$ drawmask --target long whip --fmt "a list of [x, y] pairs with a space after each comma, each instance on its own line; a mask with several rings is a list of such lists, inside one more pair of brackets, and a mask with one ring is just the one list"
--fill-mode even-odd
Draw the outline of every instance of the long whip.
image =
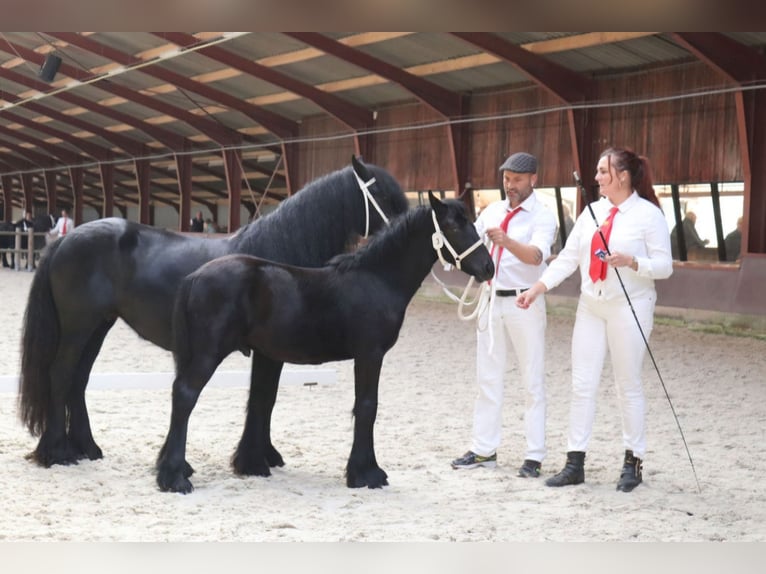
[[[679, 431], [694, 475], [698, 490], [701, 494], [702, 491], [688, 445], [675, 409], [663, 379], [644, 332], [642, 328], [618, 269], [613, 267], [641, 335], [670, 407]], [[573, 171], [573, 176], [577, 186], [580, 188], [583, 199], [595, 224], [607, 255], [611, 255], [608, 245], [591, 205], [584, 186], [577, 171]]]

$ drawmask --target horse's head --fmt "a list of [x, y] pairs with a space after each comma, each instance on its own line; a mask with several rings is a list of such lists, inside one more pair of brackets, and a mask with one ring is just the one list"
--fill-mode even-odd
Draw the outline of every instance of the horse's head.
[[462, 271], [474, 277], [480, 282], [491, 279], [494, 274], [494, 265], [490, 254], [468, 216], [464, 203], [458, 200], [451, 200], [441, 201], [429, 190], [429, 201], [432, 209], [435, 228], [433, 239], [434, 248], [442, 261], [453, 264]]
[[361, 159], [352, 155], [352, 169], [363, 199], [366, 203], [363, 236], [366, 237], [370, 234], [374, 233], [387, 224], [390, 219], [408, 210], [409, 206], [405, 195], [398, 183], [392, 175], [382, 168], [372, 165], [368, 166], [363, 163]]

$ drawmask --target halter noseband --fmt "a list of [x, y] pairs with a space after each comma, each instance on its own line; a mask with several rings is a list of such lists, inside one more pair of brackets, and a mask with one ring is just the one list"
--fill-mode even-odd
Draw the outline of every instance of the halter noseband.
[[389, 220], [381, 209], [369, 190], [370, 187], [376, 182], [376, 178], [373, 177], [365, 183], [353, 168], [352, 170], [365, 200], [365, 217], [366, 217], [364, 238], [367, 238], [369, 234], [369, 227], [370, 223], [369, 214], [369, 206], [370, 202], [377, 211], [387, 226], [389, 224]]
[[480, 237], [475, 243], [460, 254], [458, 254], [449, 242], [444, 234], [441, 230], [434, 211], [432, 209], [432, 218], [434, 225], [435, 231], [432, 236], [432, 245], [438, 256], [441, 263], [446, 266], [450, 264], [444, 258], [441, 251], [441, 247], [446, 247], [453, 257], [455, 261], [455, 266], [461, 271], [461, 261], [470, 255], [476, 249], [484, 244]]

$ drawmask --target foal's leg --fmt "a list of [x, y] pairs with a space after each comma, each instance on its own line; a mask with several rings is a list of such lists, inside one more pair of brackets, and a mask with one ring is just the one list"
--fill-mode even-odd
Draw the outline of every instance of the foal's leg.
[[69, 427], [68, 436], [72, 448], [80, 458], [87, 458], [93, 460], [102, 458], [103, 454], [93, 438], [85, 398], [85, 392], [92, 367], [100, 350], [107, 333], [114, 324], [115, 319], [103, 321], [91, 336], [84, 349], [74, 374], [67, 403], [69, 414]]
[[268, 358], [254, 350], [252, 361], [250, 392], [245, 425], [241, 439], [232, 459], [232, 465], [236, 474], [245, 475], [270, 476], [270, 467], [284, 465], [283, 458], [271, 443], [270, 434], [271, 417], [276, 398], [283, 363]]
[[157, 461], [157, 483], [161, 491], [187, 493], [193, 490], [192, 484], [188, 479], [192, 469], [185, 459], [188, 425], [188, 420], [202, 390], [212, 376], [221, 360], [196, 353], [190, 364], [177, 367], [177, 376], [173, 385], [171, 419], [169, 431]]
[[379, 488], [387, 484], [387, 474], [378, 466], [374, 450], [373, 429], [377, 414], [379, 377], [382, 365], [382, 357], [363, 358], [357, 358], [354, 365], [355, 381], [355, 400], [353, 412], [355, 417], [353, 443], [346, 470], [347, 487], [356, 488], [366, 486], [370, 488]]

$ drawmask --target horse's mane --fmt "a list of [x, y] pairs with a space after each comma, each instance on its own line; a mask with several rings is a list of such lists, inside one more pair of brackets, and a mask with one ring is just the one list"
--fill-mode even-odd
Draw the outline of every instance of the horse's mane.
[[[285, 200], [272, 212], [245, 226], [230, 239], [236, 244], [236, 250], [263, 257], [289, 261], [302, 266], [319, 266], [343, 249], [349, 240], [350, 230], [359, 230], [360, 221], [364, 221], [364, 202], [352, 168], [348, 166], [314, 180]], [[367, 163], [367, 167], [377, 180], [372, 194], [384, 210], [390, 213], [401, 213], [407, 210], [407, 200], [397, 181], [386, 170]], [[374, 208], [370, 205], [370, 218], [379, 218]]]
[[384, 260], [393, 251], [400, 252], [407, 247], [410, 241], [412, 229], [431, 224], [431, 208], [426, 206], [419, 206], [393, 219], [389, 227], [373, 236], [367, 244], [354, 252], [341, 254], [334, 257], [327, 263], [340, 271], [346, 271], [367, 266], [370, 261], [377, 261]]

